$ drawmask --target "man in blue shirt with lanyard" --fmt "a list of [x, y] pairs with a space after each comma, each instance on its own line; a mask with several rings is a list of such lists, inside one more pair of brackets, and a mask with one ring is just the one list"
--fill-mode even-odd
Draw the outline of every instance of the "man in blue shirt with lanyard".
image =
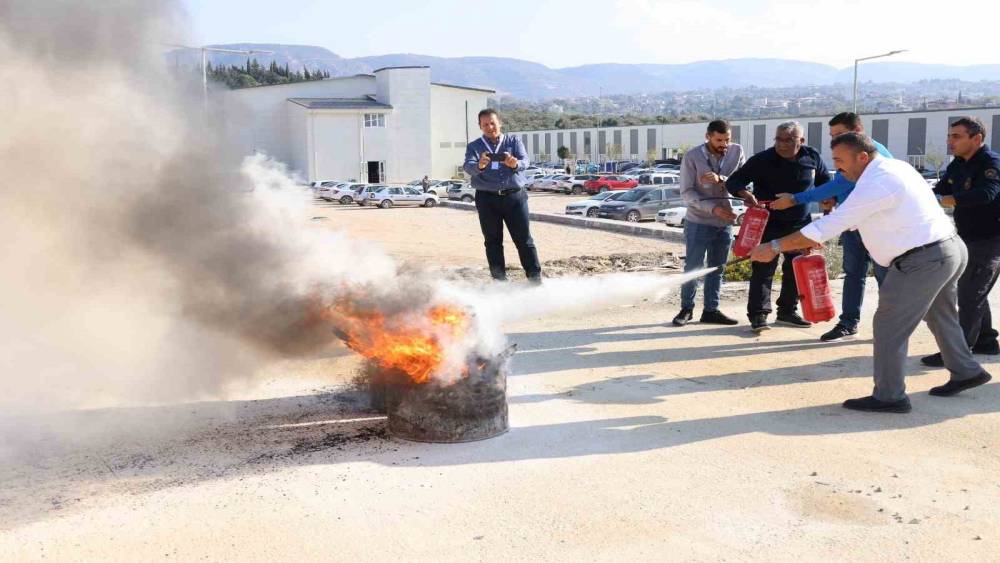
[[[853, 337], [857, 334], [869, 265], [873, 265], [877, 283], [880, 285], [886, 274], [886, 269], [872, 260], [857, 230], [847, 230], [840, 235], [840, 242], [843, 252], [843, 269], [845, 274], [842, 298], [842, 313], [837, 325], [820, 337], [823, 342], [831, 342]], [[826, 208], [834, 200], [840, 205], [854, 189], [855, 183], [848, 180], [838, 171], [833, 180], [822, 186], [796, 194], [782, 193], [772, 205], [773, 209], [784, 209], [797, 205], [823, 202]], [[829, 122], [829, 132], [831, 139], [848, 132], [865, 133], [860, 116], [852, 112], [843, 112], [833, 117]], [[869, 139], [875, 146], [879, 154], [886, 158], [893, 158], [887, 148], [873, 139]]]
[[463, 169], [471, 178], [471, 185], [476, 190], [475, 203], [485, 243], [486, 254], [491, 276], [497, 281], [507, 281], [503, 245], [503, 225], [506, 224], [519, 255], [520, 261], [529, 282], [541, 283], [541, 267], [535, 246], [530, 234], [527, 195], [525, 189], [527, 182], [524, 172], [529, 163], [523, 143], [517, 136], [506, 136], [501, 133], [501, 123], [498, 113], [492, 109], [484, 109], [477, 114], [483, 136], [467, 145]]

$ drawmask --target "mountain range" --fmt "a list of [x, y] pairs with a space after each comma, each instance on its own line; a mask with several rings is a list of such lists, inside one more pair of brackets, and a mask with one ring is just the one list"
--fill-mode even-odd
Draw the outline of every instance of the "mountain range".
[[[273, 60], [294, 70], [304, 68], [326, 70], [334, 77], [365, 73], [387, 66], [430, 66], [432, 81], [494, 89], [501, 95], [533, 100], [586, 96], [651, 93], [721, 88], [806, 86], [811, 85], [849, 84], [853, 79], [853, 67], [841, 69], [823, 64], [793, 60], [748, 58], [673, 64], [596, 64], [555, 69], [527, 60], [492, 57], [468, 57], [446, 58], [412, 54], [392, 54], [344, 59], [326, 48], [315, 46], [254, 43], [235, 43], [210, 46], [228, 49], [270, 51], [274, 53], [250, 55], [266, 66]], [[1000, 64], [963, 66], [898, 62], [873, 62], [862, 65], [859, 78], [863, 81], [907, 83], [933, 79], [956, 79], [968, 81], [1000, 80]], [[244, 65], [247, 55], [210, 53], [211, 64]], [[171, 61], [191, 65], [198, 64], [201, 55], [191, 51], [172, 51], [169, 56]]]

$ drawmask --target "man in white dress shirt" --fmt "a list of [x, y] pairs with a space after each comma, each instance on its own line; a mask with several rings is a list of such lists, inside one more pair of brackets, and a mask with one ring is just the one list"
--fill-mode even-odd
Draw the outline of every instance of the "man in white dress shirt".
[[881, 157], [869, 138], [863, 134], [851, 132], [836, 137], [831, 143], [834, 164], [847, 179], [856, 182], [856, 188], [834, 212], [790, 235], [754, 248], [751, 260], [769, 262], [781, 252], [813, 247], [850, 229], [857, 228], [874, 261], [889, 269], [879, 292], [879, 301], [874, 320], [874, 390], [871, 396], [846, 401], [843, 406], [848, 409], [877, 412], [910, 412], [911, 406], [905, 391], [904, 370], [909, 338], [921, 320], [925, 320], [940, 348], [950, 379], [946, 384], [929, 390], [933, 396], [949, 396], [986, 383], [992, 378], [973, 358], [959, 324], [957, 310], [957, 282], [968, 260], [967, 249], [921, 176], [906, 162]]

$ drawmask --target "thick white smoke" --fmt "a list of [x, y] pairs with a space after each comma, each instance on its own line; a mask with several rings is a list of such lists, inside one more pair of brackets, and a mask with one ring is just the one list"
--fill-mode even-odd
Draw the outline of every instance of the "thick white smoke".
[[330, 341], [329, 329], [309, 322], [307, 315], [313, 297], [378, 279], [385, 288], [396, 278], [394, 264], [382, 254], [305, 223], [305, 192], [288, 178], [281, 166], [258, 157], [245, 162], [216, 139], [219, 128], [204, 111], [198, 86], [164, 65], [163, 44], [181, 39], [168, 30], [185, 28], [176, 3], [139, 0], [83, 3], [25, 0], [0, 2], [0, 107], [6, 108], [1, 142], [0, 249], [5, 271], [0, 278], [0, 375], [5, 392], [0, 399], [3, 410], [101, 404], [126, 398], [167, 400], [213, 394], [227, 378], [249, 376], [263, 359], [304, 353]]

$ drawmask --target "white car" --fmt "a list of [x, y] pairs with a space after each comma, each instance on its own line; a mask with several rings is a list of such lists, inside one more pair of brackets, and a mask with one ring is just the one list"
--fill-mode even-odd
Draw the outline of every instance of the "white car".
[[529, 180], [526, 186], [526, 191], [541, 190], [541, 184], [555, 176], [551, 174], [546, 174], [541, 176], [537, 176], [533, 179], [529, 179]]
[[641, 174], [637, 179], [640, 185], [672, 185], [680, 183], [679, 174], [664, 172]]
[[468, 203], [474, 202], [475, 196], [475, 189], [473, 189], [469, 183], [460, 183], [451, 186], [448, 188], [447, 197], [450, 200], [459, 200]]
[[544, 191], [548, 191], [570, 193], [573, 185], [571, 176], [563, 174], [559, 174], [543, 178], [533, 183], [532, 188]]
[[314, 192], [315, 197], [329, 201], [334, 201], [331, 198], [331, 194], [339, 187], [347, 184], [346, 182], [326, 181], [312, 188]]
[[346, 183], [340, 183], [329, 189], [320, 197], [328, 201], [336, 201], [342, 205], [346, 205], [355, 202], [359, 191], [367, 185], [365, 184], [344, 182]]
[[[687, 207], [673, 207], [661, 210], [657, 213], [656, 220], [669, 226], [675, 226], [680, 227], [684, 226]], [[733, 212], [737, 214], [735, 225], [742, 225], [743, 220], [746, 208], [744, 203], [736, 201], [731, 201]]]
[[420, 189], [410, 187], [388, 186], [383, 186], [376, 190], [370, 191], [366, 194], [365, 198], [359, 202], [359, 205], [375, 205], [380, 208], [390, 208], [396, 205], [418, 205], [424, 207], [434, 207], [438, 202], [438, 198], [436, 194], [430, 193], [425, 193]]
[[601, 192], [585, 199], [572, 202], [567, 205], [565, 209], [565, 214], [570, 215], [581, 215], [589, 217], [597, 217], [601, 203], [615, 200], [627, 191], [618, 190], [620, 191], [609, 191]]

